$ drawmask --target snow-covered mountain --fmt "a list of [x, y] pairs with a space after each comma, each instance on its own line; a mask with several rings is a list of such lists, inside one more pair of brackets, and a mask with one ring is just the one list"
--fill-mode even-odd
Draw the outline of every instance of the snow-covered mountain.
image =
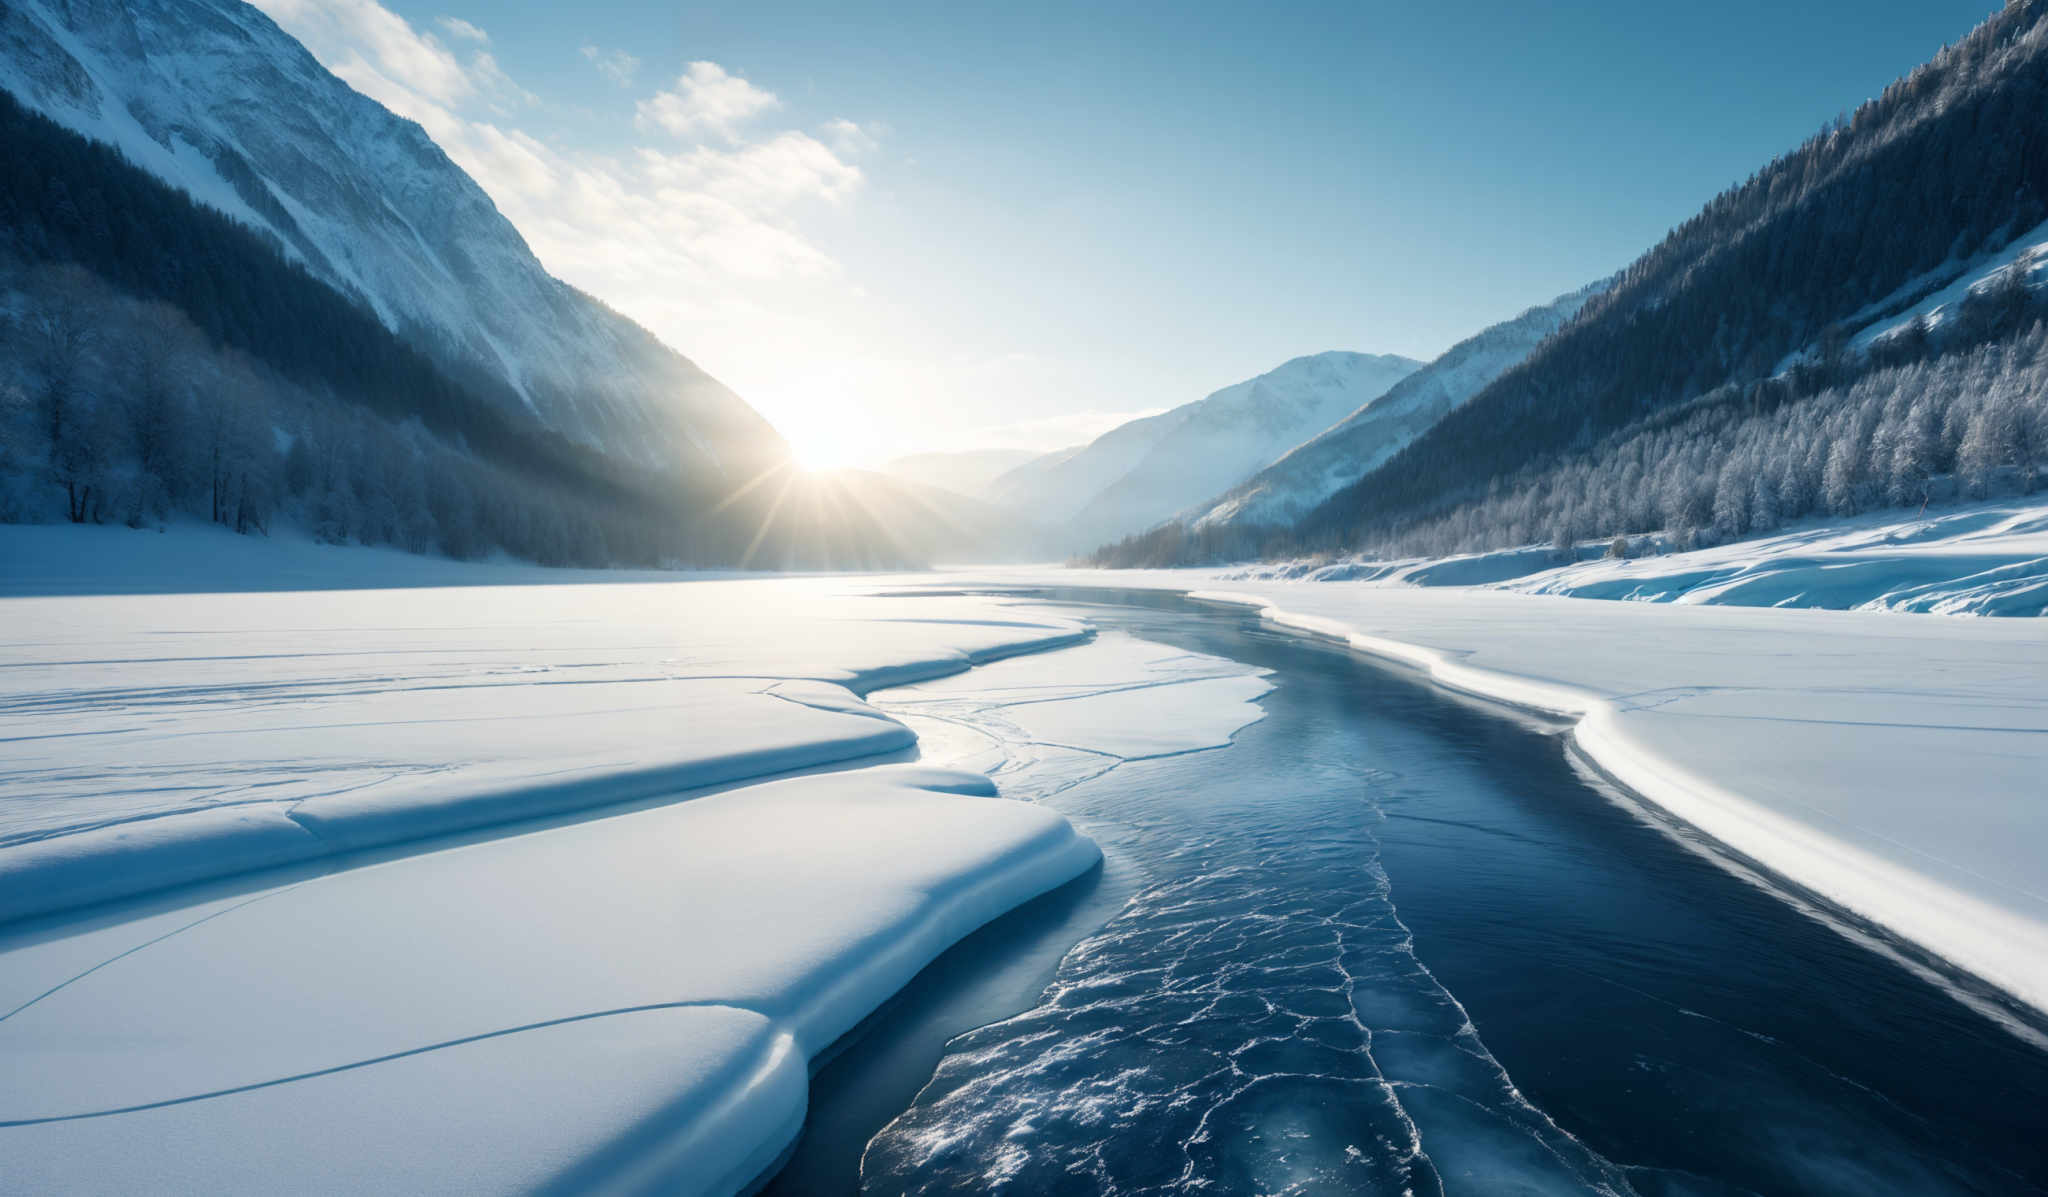
[[1201, 400], [1119, 426], [1084, 447], [1061, 451], [1012, 470], [991, 486], [991, 499], [1034, 514], [1049, 526], [1061, 528], [1069, 549], [1076, 551], [1137, 532], [1230, 489], [1291, 448], [1376, 398], [1423, 365], [1406, 357], [1334, 351], [1294, 359], [1269, 372], [1218, 391]]
[[63, 125], [118, 147], [129, 160], [198, 199], [266, 233], [316, 277], [350, 294], [457, 374], [490, 377], [507, 404], [525, 406], [541, 424], [575, 440], [641, 463], [730, 475], [787, 452], [774, 430], [733, 393], [635, 324], [549, 274], [486, 195], [420, 128], [349, 88], [262, 13], [238, 0], [9, 0], [0, 6], [0, 85]]
[[1190, 514], [1194, 525], [1280, 526], [1290, 524], [1334, 493], [1365, 475], [1523, 359], [1539, 344], [1579, 312], [1586, 302], [1612, 285], [1611, 279], [1594, 283], [1486, 329], [1460, 343], [1322, 433], [1296, 447], [1250, 478]]

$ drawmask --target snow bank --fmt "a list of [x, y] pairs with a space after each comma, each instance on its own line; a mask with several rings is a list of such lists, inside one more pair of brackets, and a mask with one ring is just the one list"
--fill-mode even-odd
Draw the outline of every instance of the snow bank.
[[1050, 809], [996, 798], [985, 777], [917, 767], [886, 767], [793, 779], [394, 860], [178, 912], [9, 943], [0, 954], [0, 1056], [0, 1148], [11, 1182], [33, 1189], [202, 1187], [217, 1191], [407, 1191], [619, 1187], [731, 1192], [769, 1168], [799, 1132], [807, 1091], [805, 1064], [882, 1004], [931, 959], [977, 926], [1092, 867], [1098, 852]]
[[[909, 730], [826, 683], [754, 682], [652, 679], [570, 685], [455, 685], [327, 696], [316, 704], [214, 704], [163, 722], [30, 745], [8, 771], [77, 771], [21, 796], [28, 809], [6, 822], [28, 837], [0, 848], [0, 920], [56, 910], [170, 885], [587, 807], [680, 792], [773, 773], [909, 749], [916, 743]], [[96, 826], [79, 822], [139, 787], [216, 786], [223, 770], [241, 791], [263, 785], [273, 796], [192, 809], [144, 810]], [[117, 743], [125, 763], [79, 770], [70, 750], [104, 737]]]
[[1956, 620], [1879, 613], [1584, 602], [1479, 589], [1428, 589], [1340, 583], [1222, 581], [1214, 571], [1069, 571], [1007, 575], [1011, 583], [1169, 589], [1256, 609], [1269, 621], [1417, 668], [1447, 687], [1572, 719], [1576, 750], [1630, 790], [1767, 868], [2040, 1010], [2048, 1010], [2048, 727], [2048, 625], [2037, 620]]
[[1250, 581], [1311, 580], [1436, 587], [1490, 586], [1523, 593], [1615, 600], [1713, 605], [1780, 606], [2006, 616], [2037, 616], [2048, 612], [2048, 501], [1982, 503], [1909, 518], [1895, 512], [1809, 525], [1786, 532], [1699, 550], [1608, 560], [1605, 543], [1580, 545], [1575, 562], [1561, 565], [1553, 547], [1533, 546], [1442, 558], [1383, 561], [1289, 562], [1238, 569], [1222, 577]]
[[[477, 585], [285, 592], [46, 595], [0, 599], [9, 666], [0, 672], [0, 791], [0, 921], [342, 852], [913, 749], [915, 736], [856, 697], [871, 688], [957, 673], [978, 662], [1075, 643], [1090, 633], [1074, 621], [1026, 615], [974, 596], [868, 597], [876, 581], [842, 578], [761, 578], [570, 585]], [[412, 580], [505, 579], [503, 571], [333, 549], [311, 579], [329, 583], [347, 562], [426, 571]], [[125, 543], [186, 542], [198, 560], [226, 554], [228, 572], [292, 547], [124, 532]], [[61, 590], [62, 564], [48, 552], [30, 559], [28, 589]], [[0, 529], [0, 548], [37, 543], [43, 530]]]
[[1550, 568], [1504, 585], [1503, 589], [1578, 597], [1721, 605], [1786, 606], [2030, 617], [2048, 613], [2048, 502], [1979, 505], [1905, 520], [1896, 515], [1834, 523], [1707, 549], [1627, 560], [1597, 560]]

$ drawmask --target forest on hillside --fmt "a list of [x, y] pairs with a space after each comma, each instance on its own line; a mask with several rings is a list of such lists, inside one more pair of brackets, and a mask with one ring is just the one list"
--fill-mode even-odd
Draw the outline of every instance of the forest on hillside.
[[699, 476], [632, 465], [566, 439], [524, 414], [525, 400], [483, 371], [457, 371], [380, 322], [364, 304], [306, 273], [274, 239], [197, 202], [126, 161], [117, 150], [61, 127], [0, 90], [0, 521], [119, 523], [140, 527], [194, 518], [257, 534], [282, 517], [327, 542], [391, 546], [464, 558], [502, 554], [549, 565], [870, 566], [915, 563], [919, 551], [871, 509], [831, 493], [785, 502], [797, 478]]
[[[1857, 328], [1909, 309], [1962, 273], [1970, 262], [2048, 219], [2048, 1], [2016, 0], [1955, 45], [1712, 202], [1624, 271], [1619, 282], [1518, 364], [1399, 453], [1287, 529], [1213, 529], [1166, 525], [1095, 554], [1105, 564], [1165, 564], [1332, 551], [1394, 554], [1484, 548], [1558, 538], [1665, 530], [1694, 539], [1758, 529], [1811, 512], [1930, 500], [1935, 491], [2033, 486], [2044, 418], [2038, 335], [2042, 306], [2019, 269], [1937, 329], [1913, 324], [1865, 352], [1848, 344]], [[1967, 394], [1942, 389], [1961, 377], [1998, 391]], [[1961, 469], [1970, 477], [1930, 489], [1928, 479]]]

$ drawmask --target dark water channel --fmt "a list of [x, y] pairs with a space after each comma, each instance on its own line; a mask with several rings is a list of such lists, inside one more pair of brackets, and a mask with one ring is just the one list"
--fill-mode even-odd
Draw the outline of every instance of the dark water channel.
[[[1265, 716], [1222, 750], [1124, 764], [1082, 783], [1033, 794], [1030, 769], [1005, 780], [1006, 792], [1048, 802], [1083, 824], [1112, 854], [1112, 873], [992, 929], [939, 962], [871, 1040], [819, 1074], [813, 1117], [855, 1143], [896, 1114], [867, 1144], [860, 1184], [872, 1193], [2048, 1193], [2048, 1054], [1950, 991], [1715, 862], [1592, 784], [1567, 761], [1560, 735], [1447, 696], [1332, 647], [1269, 633], [1241, 614], [1128, 595], [1082, 610], [1096, 626], [1275, 670]], [[804, 1151], [782, 1191], [829, 1191], [852, 1183]], [[903, 1109], [947, 1033], [999, 1017], [947, 1044], [930, 1083]]]

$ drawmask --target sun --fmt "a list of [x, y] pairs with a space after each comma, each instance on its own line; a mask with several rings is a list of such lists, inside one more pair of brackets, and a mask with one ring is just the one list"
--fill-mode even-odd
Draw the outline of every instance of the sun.
[[815, 473], [847, 468], [858, 463], [863, 446], [839, 429], [816, 429], [797, 435], [784, 434], [795, 463], [802, 472]]

